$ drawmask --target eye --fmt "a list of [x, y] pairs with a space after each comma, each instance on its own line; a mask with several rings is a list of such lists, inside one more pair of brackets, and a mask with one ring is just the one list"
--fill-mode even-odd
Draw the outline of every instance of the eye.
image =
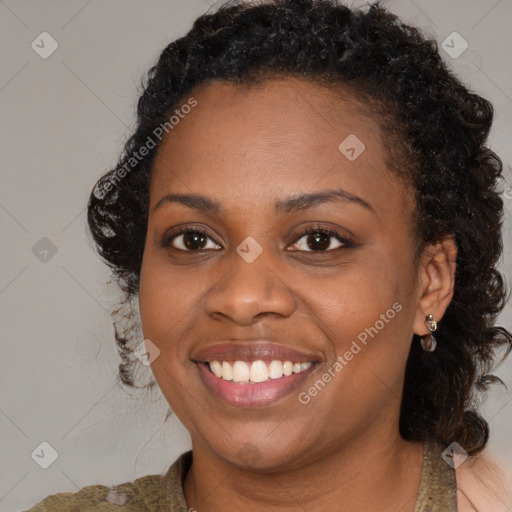
[[353, 245], [351, 241], [344, 237], [336, 231], [329, 228], [320, 226], [310, 228], [301, 233], [296, 240], [290, 247], [295, 251], [316, 252], [323, 252], [332, 251], [341, 247], [350, 247]]
[[[336, 231], [324, 226], [318, 226], [309, 228], [298, 235], [293, 244], [289, 246], [289, 250], [293, 251], [312, 252], [326, 252], [333, 251], [342, 247], [352, 247], [353, 243]], [[197, 252], [222, 249], [222, 247], [213, 240], [206, 231], [198, 228], [183, 226], [177, 231], [165, 237], [162, 242], [162, 246], [185, 252]]]
[[163, 247], [172, 247], [173, 249], [190, 252], [197, 252], [201, 251], [221, 248], [206, 232], [197, 228], [191, 228], [183, 227], [177, 232], [165, 237], [162, 243]]

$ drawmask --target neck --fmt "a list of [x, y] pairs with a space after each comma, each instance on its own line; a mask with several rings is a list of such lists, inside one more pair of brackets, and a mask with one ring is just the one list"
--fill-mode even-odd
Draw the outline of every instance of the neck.
[[231, 510], [242, 510], [253, 512], [272, 510], [276, 512], [290, 512], [302, 509], [314, 512], [329, 510], [345, 511], [362, 510], [399, 510], [403, 512], [413, 512], [420, 481], [423, 451], [421, 442], [407, 442], [398, 435], [382, 437], [373, 435], [366, 439], [355, 439], [335, 450], [295, 469], [263, 473], [244, 470], [232, 465], [200, 444], [193, 442], [193, 463], [185, 481], [184, 488], [188, 506], [200, 511], [205, 510], [212, 512]]

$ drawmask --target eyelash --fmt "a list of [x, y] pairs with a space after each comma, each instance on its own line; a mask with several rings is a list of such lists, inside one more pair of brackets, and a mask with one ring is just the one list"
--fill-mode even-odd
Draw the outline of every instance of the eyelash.
[[[339, 249], [346, 248], [350, 248], [354, 247], [354, 243], [341, 235], [337, 231], [325, 226], [318, 225], [309, 227], [295, 236], [291, 245], [295, 244], [306, 235], [315, 234], [323, 234], [334, 238], [342, 244], [343, 246], [333, 249], [314, 251], [296, 251], [294, 252], [326, 253], [333, 252]], [[178, 231], [169, 236], [164, 237], [162, 243], [162, 247], [166, 248], [170, 247], [174, 239], [184, 234], [196, 233], [206, 237], [213, 241], [215, 244], [220, 245], [205, 231], [203, 229], [192, 226], [181, 226]], [[187, 250], [172, 248], [178, 251], [185, 252], [194, 252], [199, 253], [209, 251], [210, 249]]]
[[310, 227], [303, 231], [299, 234], [295, 236], [294, 241], [292, 245], [298, 242], [302, 238], [306, 235], [315, 234], [322, 234], [327, 235], [334, 238], [342, 244], [342, 247], [340, 247], [323, 251], [297, 251], [300, 252], [325, 253], [329, 252], [333, 252], [338, 249], [347, 248], [353, 247], [354, 245], [352, 241], [346, 238], [341, 235], [336, 231], [328, 227], [319, 225]]

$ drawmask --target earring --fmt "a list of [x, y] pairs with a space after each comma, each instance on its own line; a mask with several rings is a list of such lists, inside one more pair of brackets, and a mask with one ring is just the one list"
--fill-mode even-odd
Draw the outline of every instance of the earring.
[[431, 314], [425, 318], [430, 334], [421, 337], [421, 345], [424, 351], [432, 352], [436, 349], [437, 343], [436, 339], [432, 333], [437, 330], [437, 323]]

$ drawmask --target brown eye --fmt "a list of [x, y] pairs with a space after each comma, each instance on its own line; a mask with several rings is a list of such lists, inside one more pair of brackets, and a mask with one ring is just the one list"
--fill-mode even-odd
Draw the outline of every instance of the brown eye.
[[310, 252], [325, 252], [337, 249], [341, 247], [350, 247], [351, 243], [335, 231], [326, 229], [314, 228], [308, 230], [300, 235], [296, 242], [291, 246], [292, 250]]
[[166, 246], [171, 246], [175, 249], [189, 252], [213, 249], [220, 249], [220, 246], [213, 241], [205, 232], [198, 230], [184, 230], [175, 234], [168, 238], [164, 244]]

